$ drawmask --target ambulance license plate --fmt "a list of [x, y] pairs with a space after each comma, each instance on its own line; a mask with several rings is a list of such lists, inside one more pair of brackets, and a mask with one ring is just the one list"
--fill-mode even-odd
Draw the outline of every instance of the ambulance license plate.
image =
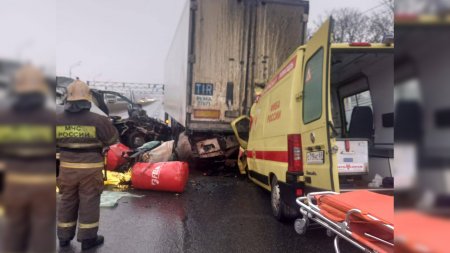
[[315, 151], [313, 152], [308, 152], [307, 155], [307, 164], [323, 164], [324, 162], [324, 151]]

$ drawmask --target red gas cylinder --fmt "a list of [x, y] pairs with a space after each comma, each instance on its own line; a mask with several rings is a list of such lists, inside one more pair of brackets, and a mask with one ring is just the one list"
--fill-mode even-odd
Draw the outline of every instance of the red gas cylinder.
[[106, 156], [107, 161], [106, 162], [106, 169], [112, 171], [114, 171], [118, 169], [121, 165], [125, 164], [126, 160], [124, 157], [124, 153], [125, 155], [131, 149], [121, 143], [119, 143], [110, 146]]
[[172, 161], [174, 162], [148, 163], [137, 163], [133, 166], [131, 179], [133, 187], [137, 189], [151, 190], [175, 192], [183, 192], [188, 178], [189, 173], [188, 164], [184, 162]]

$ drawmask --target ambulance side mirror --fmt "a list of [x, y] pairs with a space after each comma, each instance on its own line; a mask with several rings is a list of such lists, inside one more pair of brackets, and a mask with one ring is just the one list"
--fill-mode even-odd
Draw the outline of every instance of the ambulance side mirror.
[[255, 88], [257, 88], [257, 87], [261, 89], [264, 89], [266, 85], [266, 83], [260, 82], [255, 82]]
[[257, 96], [261, 95], [261, 94], [265, 88], [266, 84], [261, 82], [255, 82], [254, 89], [254, 94]]

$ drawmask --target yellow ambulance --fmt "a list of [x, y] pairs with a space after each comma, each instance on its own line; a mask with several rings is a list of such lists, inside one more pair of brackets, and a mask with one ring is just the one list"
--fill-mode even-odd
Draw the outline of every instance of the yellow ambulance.
[[271, 205], [274, 216], [278, 219], [294, 217], [297, 213], [295, 198], [308, 192], [329, 190], [337, 192], [365, 189], [387, 193], [393, 191], [393, 180], [391, 166], [393, 161], [394, 129], [394, 100], [393, 96], [394, 74], [394, 54], [393, 40], [377, 44], [363, 43], [330, 44], [333, 19], [327, 20], [308, 42], [297, 49], [267, 82], [262, 92], [257, 95], [249, 117], [243, 116], [233, 121], [232, 126], [241, 145], [239, 164], [242, 173], [247, 173], [250, 180], [271, 192]]

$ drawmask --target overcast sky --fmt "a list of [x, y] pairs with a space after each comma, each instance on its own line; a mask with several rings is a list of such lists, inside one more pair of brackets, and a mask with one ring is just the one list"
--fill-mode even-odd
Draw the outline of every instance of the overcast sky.
[[0, 0], [0, 59], [16, 60], [30, 62], [45, 67], [46, 71], [51, 74], [55, 74], [55, 53], [56, 41], [55, 37], [56, 29], [55, 15], [56, 9], [56, 0]]
[[58, 0], [57, 29], [58, 34], [57, 51], [57, 74], [68, 76], [70, 67], [81, 61], [80, 65], [72, 68], [73, 76], [78, 76], [82, 79], [93, 80], [163, 83], [164, 64], [167, 53], [185, 1], [177, 0], [72, 0]]
[[[56, 74], [68, 76], [71, 65], [73, 75], [85, 80], [117, 81], [163, 83], [165, 59], [182, 11], [185, 0], [33, 0], [2, 0], [0, 11], [1, 20], [0, 25], [0, 58], [30, 59], [34, 62], [45, 65], [47, 69], [56, 69]], [[310, 0], [310, 23], [314, 22], [321, 13], [334, 8], [349, 6], [365, 11], [378, 6], [381, 0]]]

